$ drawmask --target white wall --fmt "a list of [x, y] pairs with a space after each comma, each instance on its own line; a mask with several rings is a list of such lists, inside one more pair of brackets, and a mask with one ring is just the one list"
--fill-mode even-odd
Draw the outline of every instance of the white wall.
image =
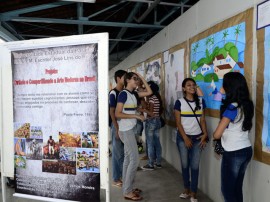
[[[253, 75], [252, 79], [253, 87], [253, 99], [255, 102], [256, 70], [257, 66], [256, 35], [256, 9], [257, 4], [265, 0], [201, 0], [181, 16], [165, 28], [132, 54], [125, 60], [110, 71], [110, 76], [112, 76], [117, 69], [126, 69], [139, 63], [158, 53], [162, 52], [174, 46], [183, 42], [218, 23], [223, 21], [249, 8], [254, 7], [254, 23], [253, 28], [254, 32], [253, 41]], [[265, 202], [269, 202], [270, 184], [270, 170], [268, 165], [252, 160], [247, 171], [243, 187], [244, 201], [247, 202], [257, 202], [255, 201]], [[220, 160], [215, 157], [211, 142], [203, 153], [201, 161], [199, 188], [210, 197], [213, 201], [218, 202], [224, 201], [220, 190]], [[163, 157], [171, 164], [180, 171], [180, 162], [177, 149], [175, 144], [172, 140], [172, 135], [174, 128], [167, 126], [161, 130], [161, 139], [163, 150]], [[207, 117], [207, 122], [209, 135], [211, 136], [219, 120], [215, 118]], [[255, 134], [253, 126], [253, 130], [251, 133], [251, 137], [253, 144]]]

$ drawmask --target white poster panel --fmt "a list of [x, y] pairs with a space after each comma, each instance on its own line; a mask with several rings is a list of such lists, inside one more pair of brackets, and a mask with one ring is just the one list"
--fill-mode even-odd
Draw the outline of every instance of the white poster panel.
[[14, 51], [11, 52], [12, 57], [14, 124], [14, 161], [16, 181], [15, 192], [19, 193], [46, 197], [80, 201], [99, 201], [100, 179], [99, 141], [98, 106], [98, 77], [97, 73], [98, 47], [97, 43], [91, 44], [77, 45]]
[[174, 116], [173, 111], [175, 101], [181, 97], [182, 97], [182, 82], [184, 78], [184, 55], [185, 49], [181, 49], [169, 54], [169, 60], [165, 65], [165, 114], [165, 118], [168, 120], [174, 120]]

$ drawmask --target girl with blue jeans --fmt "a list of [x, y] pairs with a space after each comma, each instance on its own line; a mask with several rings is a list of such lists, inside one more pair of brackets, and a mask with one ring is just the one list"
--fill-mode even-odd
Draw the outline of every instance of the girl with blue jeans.
[[[177, 138], [177, 146], [179, 151], [181, 163], [182, 171], [182, 175], [184, 183], [184, 192], [180, 194], [180, 198], [186, 199], [190, 197], [190, 202], [197, 202], [197, 190], [199, 171], [200, 158], [202, 149], [206, 146], [208, 138], [205, 120], [204, 111], [205, 106], [202, 98], [199, 98], [197, 92], [197, 86], [195, 81], [190, 78], [186, 78], [182, 83], [184, 98], [179, 99], [175, 103], [174, 110], [177, 128], [178, 129]], [[191, 174], [191, 182], [190, 179], [190, 172]]]
[[248, 136], [252, 126], [252, 119], [254, 115], [254, 108], [253, 103], [250, 99], [248, 87], [245, 79], [243, 75], [237, 72], [229, 72], [223, 76], [223, 88], [227, 97], [222, 102], [221, 109], [220, 107], [221, 119], [213, 135], [214, 139], [220, 139], [224, 150], [221, 167], [221, 189], [225, 202], [243, 202], [242, 187], [245, 173], [247, 166], [251, 159], [252, 155], [252, 150], [251, 143]]
[[161, 168], [161, 159], [162, 149], [159, 137], [159, 132], [161, 127], [160, 116], [162, 114], [163, 110], [162, 102], [161, 97], [159, 93], [159, 86], [153, 81], [149, 81], [148, 84], [150, 87], [153, 93], [149, 98], [149, 103], [148, 110], [144, 111], [149, 115], [147, 115], [147, 119], [145, 125], [145, 131], [147, 147], [147, 152], [149, 160], [148, 159], [148, 164], [142, 167], [142, 169], [147, 170], [154, 170], [154, 163], [156, 160], [156, 168]]

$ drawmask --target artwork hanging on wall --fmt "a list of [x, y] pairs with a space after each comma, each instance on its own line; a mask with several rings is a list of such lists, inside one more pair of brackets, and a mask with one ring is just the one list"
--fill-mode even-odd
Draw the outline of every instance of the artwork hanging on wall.
[[145, 74], [145, 70], [144, 63], [145, 62], [141, 63], [135, 66], [136, 70], [136, 72], [143, 76], [144, 78]]
[[185, 43], [178, 45], [170, 49], [168, 55], [168, 61], [165, 65], [165, 81], [164, 79], [165, 87], [165, 118], [170, 125], [175, 126], [174, 119], [174, 115], [173, 110], [175, 101], [181, 97], [182, 97], [182, 82], [185, 76], [185, 70], [184, 66], [185, 66], [186, 47], [186, 43]]
[[270, 165], [270, 103], [270, 84], [269, 86], [270, 77], [270, 27], [267, 27], [258, 31], [257, 32], [257, 36], [258, 58], [257, 78], [256, 85], [257, 83], [256, 96], [256, 112], [255, 110], [256, 118], [255, 130], [256, 132], [254, 150], [254, 159]]
[[229, 72], [239, 72], [245, 76], [249, 80], [251, 73], [252, 43], [252, 16], [251, 9], [246, 11], [225, 21], [194, 37], [190, 41], [190, 58], [189, 62], [190, 66], [190, 76], [195, 80], [202, 91], [204, 100], [205, 100], [207, 109], [207, 114], [214, 117], [219, 117], [219, 111], [223, 95], [225, 96], [221, 89], [224, 75]]
[[161, 66], [162, 62], [161, 58], [161, 54], [159, 54], [151, 58], [146, 61], [145, 62], [145, 77], [146, 81], [150, 81], [151, 80], [160, 85], [162, 81], [161, 78], [162, 71]]

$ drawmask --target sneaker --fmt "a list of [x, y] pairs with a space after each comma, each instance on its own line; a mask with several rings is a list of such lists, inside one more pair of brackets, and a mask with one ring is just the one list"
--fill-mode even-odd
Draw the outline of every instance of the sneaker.
[[161, 164], [156, 164], [155, 167], [159, 169], [162, 168]]
[[152, 166], [148, 164], [144, 166], [141, 168], [144, 170], [154, 170], [154, 166]]
[[190, 200], [190, 202], [198, 202], [198, 199], [196, 199], [193, 197], [191, 197]]
[[181, 193], [179, 196], [180, 198], [185, 199], [189, 198], [190, 196], [190, 194], [185, 193]]

